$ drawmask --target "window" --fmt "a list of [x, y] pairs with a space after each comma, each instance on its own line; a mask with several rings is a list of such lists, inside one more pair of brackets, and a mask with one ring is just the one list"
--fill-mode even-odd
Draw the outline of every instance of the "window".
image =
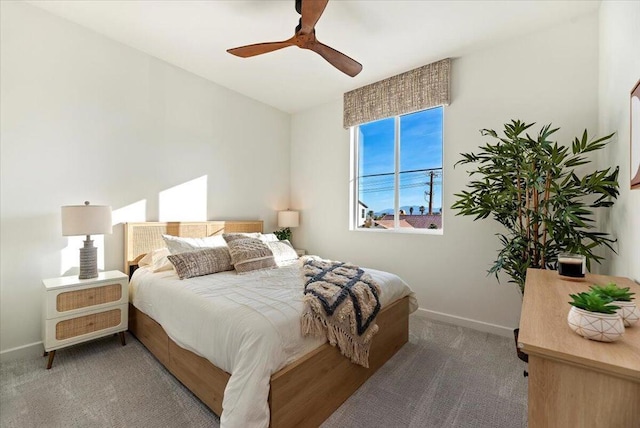
[[367, 123], [352, 128], [352, 151], [351, 210], [352, 214], [351, 229], [380, 229], [409, 231], [413, 232], [434, 229], [442, 229], [442, 171], [443, 109], [442, 106]]

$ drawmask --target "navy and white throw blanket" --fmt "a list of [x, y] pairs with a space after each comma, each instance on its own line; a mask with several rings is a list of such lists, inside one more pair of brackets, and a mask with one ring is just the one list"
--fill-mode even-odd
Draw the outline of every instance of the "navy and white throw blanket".
[[371, 276], [357, 266], [347, 263], [307, 257], [303, 261], [303, 273], [305, 282], [304, 305], [301, 321], [303, 335], [326, 336], [330, 344], [339, 348], [342, 354], [357, 364], [368, 367], [369, 352], [372, 338], [379, 329], [375, 320], [380, 308], [380, 287]]

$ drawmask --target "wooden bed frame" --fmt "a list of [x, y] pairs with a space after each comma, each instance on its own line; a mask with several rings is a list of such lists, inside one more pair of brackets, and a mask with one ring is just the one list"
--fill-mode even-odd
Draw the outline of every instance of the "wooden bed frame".
[[[325, 344], [286, 366], [271, 376], [269, 398], [270, 426], [275, 428], [290, 427], [317, 427], [408, 341], [409, 298], [405, 297], [382, 309], [377, 318], [379, 331], [374, 338], [371, 348], [368, 369], [352, 363], [340, 353], [337, 348]], [[130, 304], [129, 317], [129, 329], [162, 364], [216, 414], [220, 415], [222, 411], [222, 399], [230, 374], [220, 369], [204, 358], [182, 348], [169, 338], [160, 324]], [[187, 237], [202, 237], [225, 233], [246, 232], [263, 232], [263, 221], [209, 221], [182, 223], [125, 223], [125, 267], [127, 272], [132, 273], [138, 260], [149, 251], [165, 246], [161, 234]]]

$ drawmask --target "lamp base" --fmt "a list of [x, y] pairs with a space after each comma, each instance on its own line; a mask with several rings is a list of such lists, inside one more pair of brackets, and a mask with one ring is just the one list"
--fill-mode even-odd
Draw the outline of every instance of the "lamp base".
[[98, 277], [97, 260], [97, 248], [93, 246], [93, 240], [88, 239], [84, 241], [84, 247], [80, 249], [80, 264], [79, 279], [89, 279]]

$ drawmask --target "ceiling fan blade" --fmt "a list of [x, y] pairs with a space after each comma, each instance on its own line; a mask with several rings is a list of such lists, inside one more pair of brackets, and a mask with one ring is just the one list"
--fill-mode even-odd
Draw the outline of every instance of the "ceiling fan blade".
[[323, 12], [329, 0], [302, 0], [301, 19], [301, 28], [299, 33], [304, 34], [308, 34], [312, 33], [316, 24]]
[[320, 55], [335, 67], [349, 76], [354, 77], [362, 71], [362, 65], [346, 55], [332, 48], [317, 41], [314, 43], [309, 44], [306, 48], [312, 50]]
[[274, 42], [253, 44], [235, 48], [229, 49], [227, 51], [228, 53], [244, 58], [250, 57], [270, 52], [294, 45], [293, 39], [289, 39], [289, 40]]

